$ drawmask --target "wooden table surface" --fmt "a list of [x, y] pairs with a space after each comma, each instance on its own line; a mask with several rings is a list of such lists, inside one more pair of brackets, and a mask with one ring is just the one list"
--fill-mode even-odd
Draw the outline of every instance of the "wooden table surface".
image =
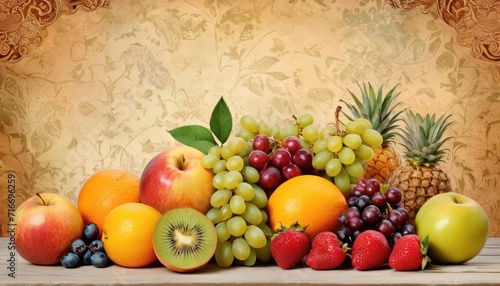
[[[347, 269], [324, 271], [316, 271], [309, 268], [298, 268], [290, 270], [284, 270], [274, 265], [267, 265], [248, 267], [242, 266], [223, 269], [214, 264], [210, 264], [198, 272], [183, 274], [173, 272], [158, 264], [152, 267], [135, 269], [126, 268], [114, 265], [104, 268], [96, 268], [92, 266], [83, 266], [73, 269], [66, 269], [61, 266], [38, 266], [28, 263], [16, 253], [14, 267], [9, 269], [10, 250], [8, 248], [8, 238], [0, 238], [0, 285], [148, 285], [286, 285], [290, 284], [299, 285], [500, 285], [500, 238], [490, 238], [480, 254], [472, 260], [462, 265], [431, 265], [423, 271], [411, 272], [398, 272], [391, 269], [387, 269], [368, 271], [359, 271], [352, 269]], [[15, 278], [10, 277], [11, 270], [15, 270]]]

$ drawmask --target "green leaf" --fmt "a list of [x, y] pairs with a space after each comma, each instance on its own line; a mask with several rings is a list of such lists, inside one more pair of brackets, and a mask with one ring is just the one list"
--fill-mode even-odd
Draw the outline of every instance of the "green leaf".
[[202, 126], [196, 125], [186, 125], [171, 130], [167, 130], [174, 138], [174, 139], [183, 144], [197, 149], [206, 154], [208, 154], [208, 151], [212, 146], [217, 145], [212, 133], [208, 128]]
[[220, 142], [222, 145], [226, 142], [232, 130], [232, 115], [222, 96], [221, 98], [214, 108], [210, 120], [210, 129]]

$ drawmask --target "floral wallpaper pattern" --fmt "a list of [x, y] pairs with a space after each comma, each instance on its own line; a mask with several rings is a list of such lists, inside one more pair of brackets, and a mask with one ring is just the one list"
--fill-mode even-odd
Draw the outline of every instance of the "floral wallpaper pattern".
[[140, 175], [147, 162], [160, 151], [177, 144], [166, 130], [187, 124], [207, 125], [211, 111], [222, 95], [232, 111], [236, 125], [239, 117], [247, 113], [271, 123], [288, 124], [292, 119], [292, 115], [311, 112], [319, 125], [333, 121], [334, 110], [342, 98], [349, 99], [347, 89], [357, 92], [357, 82], [369, 82], [389, 88], [398, 84], [404, 106], [418, 112], [451, 113], [454, 122], [448, 135], [455, 137], [447, 145], [450, 151], [445, 167], [451, 176], [454, 189], [475, 199], [483, 205], [491, 221], [490, 236], [500, 236], [500, 196], [495, 189], [500, 178], [499, 123], [500, 88], [491, 73], [496, 64], [473, 57], [470, 49], [457, 43], [457, 31], [439, 18], [437, 8], [424, 13], [417, 9], [397, 9], [382, 0], [334, 0], [330, 1], [250, 0], [241, 1], [217, 0], [194, 1], [122, 0], [88, 13], [84, 11], [62, 15], [47, 28], [44, 43], [17, 62], [4, 62], [5, 74], [0, 89], [0, 231], [6, 234], [7, 176], [15, 173], [17, 204], [37, 192], [59, 192], [76, 201], [81, 186], [92, 173], [105, 168], [121, 168]]

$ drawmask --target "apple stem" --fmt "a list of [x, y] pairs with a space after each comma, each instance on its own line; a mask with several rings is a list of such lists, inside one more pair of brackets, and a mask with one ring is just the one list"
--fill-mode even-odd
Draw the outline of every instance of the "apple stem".
[[36, 193], [36, 194], [41, 200], [44, 206], [45, 204], [46, 206], [46, 203], [42, 197], [39, 193]]

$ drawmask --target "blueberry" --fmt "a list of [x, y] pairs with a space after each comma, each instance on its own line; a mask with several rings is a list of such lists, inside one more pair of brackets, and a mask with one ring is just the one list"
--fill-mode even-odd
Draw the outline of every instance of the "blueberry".
[[93, 264], [91, 262], [91, 257], [93, 253], [90, 249], [87, 249], [81, 257], [81, 258], [83, 265], [89, 265]]
[[101, 268], [106, 266], [108, 261], [108, 258], [106, 254], [100, 251], [98, 251], [93, 253], [90, 259], [93, 266], [98, 267], [96, 268]]
[[83, 231], [83, 235], [82, 236], [84, 240], [88, 243], [98, 238], [99, 233], [99, 229], [97, 225], [94, 223], [88, 223], [85, 227]]
[[74, 253], [70, 252], [68, 252], [63, 255], [60, 260], [61, 264], [66, 268], [73, 268], [78, 267], [80, 263], [80, 259], [78, 255]]
[[71, 244], [71, 251], [75, 254], [79, 255], [84, 253], [87, 248], [86, 244], [85, 243], [82, 239], [75, 239]]
[[100, 240], [93, 240], [89, 245], [90, 249], [94, 252], [98, 251], [102, 251], [104, 252], [103, 242]]

